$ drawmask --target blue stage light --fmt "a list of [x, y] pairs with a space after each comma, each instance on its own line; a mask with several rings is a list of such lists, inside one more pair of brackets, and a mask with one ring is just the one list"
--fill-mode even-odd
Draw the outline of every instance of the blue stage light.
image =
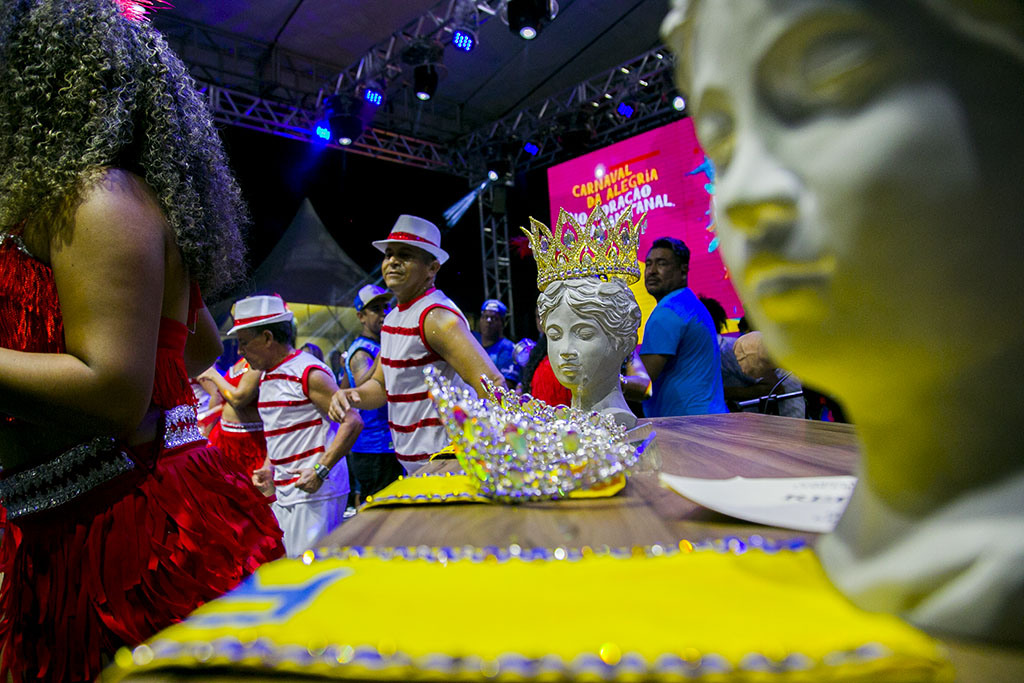
[[324, 124], [318, 124], [315, 129], [315, 133], [317, 137], [323, 140], [329, 140], [331, 137], [331, 131], [329, 127]]
[[367, 85], [362, 92], [362, 97], [364, 101], [374, 106], [378, 107], [383, 103], [384, 97], [383, 91], [375, 86]]
[[618, 106], [616, 110], [618, 114], [626, 118], [630, 118], [634, 112], [634, 108], [630, 105], [622, 101]]
[[524, 145], [524, 150], [533, 157], [539, 152], [539, 146], [533, 142], [526, 142]]
[[466, 52], [471, 52], [474, 48], [476, 44], [476, 38], [473, 32], [467, 29], [459, 28], [453, 32], [451, 44], [458, 50]]

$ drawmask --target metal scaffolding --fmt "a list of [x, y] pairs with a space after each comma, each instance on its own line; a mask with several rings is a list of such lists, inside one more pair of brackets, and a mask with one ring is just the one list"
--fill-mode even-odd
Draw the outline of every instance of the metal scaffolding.
[[504, 197], [499, 200], [499, 195], [504, 195], [506, 188], [500, 185], [489, 184], [477, 197], [481, 234], [481, 248], [484, 277], [484, 299], [496, 299], [503, 302], [508, 308], [507, 318], [510, 326], [510, 337], [515, 338], [515, 318], [512, 293], [507, 214], [504, 210]]
[[314, 133], [318, 118], [315, 112], [278, 101], [214, 85], [206, 85], [200, 88], [206, 94], [216, 122], [247, 128], [367, 156], [427, 169], [453, 172], [453, 161], [443, 145], [377, 128], [367, 129], [353, 144], [343, 147], [337, 144], [320, 140]]
[[[379, 111], [366, 141], [357, 140], [349, 149], [357, 153], [468, 177], [479, 177], [486, 172], [488, 163], [508, 162], [516, 172], [542, 168], [685, 116], [673, 106], [674, 86], [671, 79], [675, 58], [663, 48], [655, 48], [563, 91], [477, 129], [467, 129], [456, 116], [431, 117], [425, 125], [422, 107], [390, 95], [388, 111]], [[164, 15], [158, 26], [176, 51], [187, 62], [200, 87], [210, 92], [210, 103], [219, 121], [316, 143], [315, 131], [325, 96], [357, 83], [368, 74], [395, 74], [401, 70], [401, 47], [451, 31], [458, 1], [449, 0], [440, 11], [429, 12], [373, 47], [351, 67], [342, 70], [277, 47]], [[474, 3], [484, 21], [499, 11], [501, 0]], [[532, 156], [523, 148], [526, 141], [535, 144], [539, 151]], [[625, 102], [633, 111], [626, 117], [617, 110]]]

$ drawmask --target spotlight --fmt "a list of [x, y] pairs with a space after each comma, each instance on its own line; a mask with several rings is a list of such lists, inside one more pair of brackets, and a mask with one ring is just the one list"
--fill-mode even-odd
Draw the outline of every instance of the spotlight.
[[634, 107], [626, 102], [620, 102], [617, 107], [616, 110], [619, 115], [625, 118], [629, 118], [633, 115], [634, 111]]
[[443, 62], [444, 45], [436, 40], [419, 40], [411, 44], [402, 51], [401, 58], [404, 63], [412, 67], [412, 85], [415, 96], [422, 101], [430, 100], [436, 92], [441, 73], [444, 69]]
[[494, 170], [489, 170], [487, 175], [489, 180], [493, 181], [497, 181], [498, 180], [500, 176], [498, 172]]
[[366, 124], [361, 116], [361, 112], [366, 105], [352, 95], [335, 95], [330, 97], [325, 101], [324, 112], [326, 123], [318, 124], [316, 131], [317, 136], [323, 139], [333, 139], [339, 144], [344, 146], [351, 145], [362, 133]]
[[683, 111], [686, 105], [685, 99], [680, 95], [678, 95], [673, 98], [672, 104], [673, 108], [677, 111]]
[[430, 100], [437, 89], [439, 77], [435, 65], [431, 64], [422, 64], [415, 67], [413, 72], [414, 90], [416, 97], [422, 101]]
[[538, 145], [531, 141], [527, 141], [524, 145], [523, 149], [532, 156], [536, 156], [540, 149]]
[[382, 105], [384, 101], [385, 95], [383, 87], [375, 81], [366, 81], [360, 88], [360, 94], [363, 100], [374, 107], [378, 107]]
[[468, 28], [458, 28], [453, 33], [451, 44], [457, 49], [464, 52], [471, 52], [476, 46], [476, 39], [475, 32]]
[[351, 145], [361, 134], [364, 128], [364, 124], [361, 118], [354, 114], [341, 114], [331, 119], [331, 129], [334, 133], [339, 144], [345, 146]]
[[477, 45], [477, 28], [480, 24], [478, 7], [475, 0], [456, 0], [452, 13], [452, 35], [451, 44], [458, 50], [465, 52], [471, 52]]
[[556, 0], [508, 0], [505, 11], [510, 29], [524, 39], [531, 40], [537, 36], [545, 24], [554, 19], [558, 10], [558, 6]]

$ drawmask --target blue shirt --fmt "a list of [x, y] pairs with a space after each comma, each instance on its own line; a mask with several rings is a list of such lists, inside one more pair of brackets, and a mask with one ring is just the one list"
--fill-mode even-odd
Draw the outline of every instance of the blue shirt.
[[[359, 410], [364, 426], [357, 439], [350, 450], [356, 453], [381, 453], [394, 452], [391, 433], [388, 421], [387, 404], [379, 408], [371, 410]], [[367, 337], [359, 336], [348, 347], [346, 359], [344, 365], [344, 371], [350, 387], [356, 386], [350, 365], [351, 358], [356, 351], [363, 350], [370, 354], [371, 358], [375, 359], [380, 351], [380, 345]]]
[[641, 355], [659, 354], [670, 357], [652, 387], [652, 397], [643, 403], [645, 417], [654, 417], [724, 413], [728, 412], [723, 393], [720, 354], [716, 332], [712, 319], [706, 308], [689, 288], [684, 287], [671, 293], [660, 300], [647, 321], [640, 351]]
[[[518, 384], [521, 370], [514, 360], [514, 342], [503, 336], [499, 341], [487, 347], [483, 347], [500, 373], [504, 376], [508, 384], [509, 388], [513, 388]], [[482, 341], [479, 333], [474, 331], [473, 335], [477, 340]]]

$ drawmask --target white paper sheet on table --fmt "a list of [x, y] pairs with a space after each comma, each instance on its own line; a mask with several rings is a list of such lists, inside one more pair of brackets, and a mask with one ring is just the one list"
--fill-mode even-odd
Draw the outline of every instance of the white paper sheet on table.
[[705, 507], [737, 518], [762, 524], [802, 531], [826, 533], [832, 531], [844, 511], [856, 482], [856, 476], [833, 476], [786, 478], [753, 478], [735, 477], [723, 480], [693, 478], [661, 473], [659, 480], [679, 494]]

